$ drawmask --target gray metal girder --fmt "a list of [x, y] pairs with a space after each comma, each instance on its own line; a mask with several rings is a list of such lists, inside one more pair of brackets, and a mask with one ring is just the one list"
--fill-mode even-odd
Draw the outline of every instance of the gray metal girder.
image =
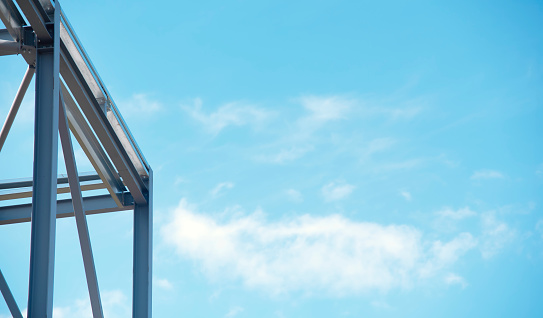
[[91, 97], [86, 85], [81, 79], [81, 75], [78, 71], [70, 57], [62, 49], [61, 54], [60, 72], [63, 78], [75, 99], [81, 108], [93, 130], [109, 155], [124, 183], [132, 194], [136, 202], [141, 203], [147, 202], [146, 196], [147, 191], [142, 179], [139, 175], [123, 150], [121, 144], [111, 126], [105, 117], [105, 113], [101, 110], [95, 99]]
[[[110, 195], [103, 195], [87, 197], [83, 197], [83, 205], [85, 209], [85, 214], [88, 215], [111, 212], [130, 210], [134, 209], [134, 204], [129, 193], [123, 194], [124, 207], [118, 207], [115, 201], [111, 197]], [[0, 207], [0, 225], [30, 222], [32, 206], [32, 203], [13, 206], [8, 206]], [[56, 218], [74, 217], [74, 212], [71, 198], [65, 200], [58, 200], [56, 207]]]

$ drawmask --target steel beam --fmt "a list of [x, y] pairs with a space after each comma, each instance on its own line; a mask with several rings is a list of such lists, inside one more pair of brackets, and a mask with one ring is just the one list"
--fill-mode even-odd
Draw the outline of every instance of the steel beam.
[[74, 153], [68, 126], [68, 122], [65, 110], [64, 101], [61, 93], [60, 95], [59, 116], [59, 131], [68, 177], [76, 222], [82, 255], [87, 282], [92, 312], [94, 318], [103, 318], [103, 314], [96, 272], [86, 217], [84, 211], [83, 202]]
[[[32, 187], [33, 185], [33, 180], [30, 178], [21, 178], [19, 179], [2, 180], [0, 183], [0, 190], [17, 188]], [[80, 181], [91, 181], [100, 180], [100, 177], [92, 172], [84, 172], [79, 175]], [[57, 176], [57, 182], [59, 185], [68, 183], [68, 179], [66, 175], [62, 174]]]
[[152, 253], [153, 221], [153, 189], [153, 176], [151, 168], [149, 174], [148, 186], [149, 192], [149, 198], [147, 204], [136, 204], [134, 210], [134, 236], [133, 267], [133, 318], [150, 318], [152, 315]]
[[1, 269], [0, 272], [0, 292], [2, 293], [6, 303], [11, 313], [14, 318], [23, 318], [23, 317], [20, 310], [6, 281], [4, 276], [3, 275]]
[[32, 79], [35, 72], [35, 68], [33, 66], [29, 66], [25, 74], [12, 105], [4, 124], [0, 133], [0, 153], [2, 149], [10, 130], [17, 113]]
[[64, 80], [86, 117], [94, 131], [109, 155], [124, 183], [132, 194], [136, 202], [141, 203], [146, 203], [146, 188], [141, 177], [137, 173], [135, 169], [123, 151], [121, 144], [108, 122], [103, 111], [92, 96], [91, 92], [85, 86], [82, 76], [77, 69], [67, 53], [61, 51], [61, 73]]
[[[58, 137], [59, 97], [60, 89], [59, 68], [60, 34], [59, 30], [60, 20], [60, 10], [55, 10], [54, 31], [54, 39], [51, 47], [37, 48], [35, 127], [34, 150], [34, 161], [31, 236], [30, 264], [28, 310], [28, 318], [52, 317], [55, 236], [56, 220], [56, 194], [58, 154]], [[20, 5], [23, 1], [18, 1]]]
[[113, 165], [82, 114], [69, 92], [65, 84], [61, 81], [61, 89], [66, 107], [69, 124], [71, 130], [77, 140], [93, 166], [106, 186], [111, 195], [117, 202], [120, 207], [122, 205], [120, 199], [122, 192], [127, 191]]
[[40, 41], [48, 42], [53, 40], [53, 38], [47, 29], [46, 23], [51, 21], [50, 20], [41, 4], [39, 2], [32, 0], [17, 0], [17, 2], [24, 15], [25, 15], [37, 36]]
[[[33, 192], [32, 189], [26, 188], [18, 188], [16, 189], [10, 189], [6, 192], [5, 190], [0, 192], [0, 201], [4, 201], [17, 199], [28, 198], [32, 197]], [[83, 184], [81, 186], [81, 190], [84, 191], [106, 189], [106, 185], [99, 180], [98, 182], [94, 182]], [[61, 194], [70, 193], [70, 190], [69, 186], [58, 186], [57, 189], [57, 194]]]
[[[83, 204], [86, 216], [87, 215], [130, 210], [134, 208], [133, 200], [129, 193], [125, 193], [124, 198], [125, 206], [121, 207], [117, 206], [116, 202], [112, 199], [110, 195], [101, 195], [83, 198]], [[0, 225], [30, 222], [31, 220], [32, 204], [20, 204], [22, 205], [0, 207]], [[56, 218], [74, 217], [73, 205], [71, 199], [57, 201], [56, 208]]]
[[107, 118], [123, 146], [123, 148], [131, 162], [135, 167], [140, 176], [148, 176], [149, 166], [131, 133], [118, 110], [114, 102], [93, 65], [76, 35], [67, 18], [62, 13], [61, 34], [61, 43], [73, 60], [74, 64], [81, 74], [91, 93], [90, 95], [96, 100], [99, 105], [107, 111]]
[[23, 32], [22, 28], [26, 23], [12, 0], [0, 0], [0, 19], [3, 23], [7, 29], [12, 38], [12, 40], [19, 41], [23, 39]]

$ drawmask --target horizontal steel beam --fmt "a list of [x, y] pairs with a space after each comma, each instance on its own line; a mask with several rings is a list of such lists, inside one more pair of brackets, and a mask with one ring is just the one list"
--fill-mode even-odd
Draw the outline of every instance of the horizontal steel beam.
[[[18, 188], [17, 190], [13, 190], [5, 193], [0, 192], [0, 201], [4, 201], [18, 199], [27, 198], [32, 197], [32, 192], [31, 188]], [[89, 191], [93, 190], [106, 189], [106, 185], [100, 181], [96, 182], [85, 184], [80, 185], [82, 191]], [[61, 194], [70, 193], [70, 186], [61, 186], [57, 188], [57, 194]]]
[[[32, 178], [22, 178], [18, 179], [12, 179], [4, 180], [0, 181], [0, 190], [18, 188], [31, 187], [33, 186], [33, 182]], [[100, 180], [100, 176], [92, 172], [84, 172], [79, 174], [79, 178], [81, 182], [88, 181]], [[57, 178], [57, 184], [67, 184], [68, 180], [67, 175], [61, 174]]]
[[32, 0], [17, 0], [19, 7], [23, 13], [26, 17], [37, 36], [39, 40], [45, 42], [54, 40], [53, 39], [47, 28], [46, 23], [51, 21], [44, 9], [40, 3]]
[[[131, 194], [126, 193], [123, 195], [125, 203], [124, 207], [118, 207], [115, 201], [111, 197], [110, 195], [104, 195], [88, 197], [83, 197], [83, 203], [86, 215], [120, 211], [134, 209], [134, 204], [130, 195]], [[29, 222], [31, 218], [32, 204], [23, 204], [21, 205], [0, 207], [0, 225], [9, 224]], [[62, 218], [74, 216], [73, 204], [71, 199], [57, 201], [57, 218]]]
[[23, 38], [23, 30], [22, 28], [26, 23], [12, 0], [0, 0], [0, 19], [3, 23], [11, 36], [11, 40], [17, 41], [21, 41]]
[[61, 55], [60, 71], [64, 81], [67, 85], [93, 130], [115, 166], [124, 183], [132, 194], [137, 203], [146, 203], [147, 188], [141, 176], [138, 175], [134, 166], [130, 161], [120, 142], [108, 121], [104, 112], [97, 103], [85, 82], [75, 63], [71, 58], [65, 47], [62, 44]]

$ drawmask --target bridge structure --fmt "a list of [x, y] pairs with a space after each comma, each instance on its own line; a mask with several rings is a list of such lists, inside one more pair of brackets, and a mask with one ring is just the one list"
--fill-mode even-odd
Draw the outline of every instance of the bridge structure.
[[[64, 13], [58, 0], [0, 0], [0, 18], [6, 29], [0, 29], [0, 56], [20, 55], [28, 67], [0, 133], [0, 153], [5, 142], [26, 91], [35, 76], [34, 158], [32, 178], [0, 181], [0, 201], [4, 201], [0, 209], [0, 225], [27, 222], [31, 222], [29, 280], [27, 318], [52, 317], [56, 218], [75, 217], [93, 317], [104, 317], [86, 215], [133, 209], [133, 290], [132, 307], [133, 317], [151, 317], [152, 305], [152, 227], [153, 173], [115, 104]], [[0, 270], [0, 289], [13, 317], [22, 318], [21, 311], [8, 286], [9, 277], [5, 277]], [[78, 173], [71, 135], [76, 139], [95, 169], [94, 173]], [[66, 175], [57, 175], [59, 139], [66, 166]], [[59, 193], [70, 193], [70, 199], [56, 199]], [[100, 188], [105, 194], [93, 195]], [[21, 203], [21, 198], [27, 198], [29, 202]]]

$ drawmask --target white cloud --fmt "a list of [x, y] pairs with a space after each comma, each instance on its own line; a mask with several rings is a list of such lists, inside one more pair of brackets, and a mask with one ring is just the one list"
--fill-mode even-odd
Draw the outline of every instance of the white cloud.
[[539, 176], [543, 176], [543, 163], [541, 163], [536, 169], [536, 175]]
[[535, 226], [535, 229], [540, 233], [542, 240], [543, 238], [543, 219], [539, 219]]
[[478, 243], [476, 239], [469, 233], [464, 232], [458, 235], [451, 241], [444, 243], [439, 240], [432, 243], [432, 245], [429, 251], [432, 256], [428, 262], [421, 267], [421, 274], [423, 277], [435, 275], [435, 273], [442, 269], [447, 267], [451, 264], [454, 264], [458, 259], [461, 256], [468, 251], [474, 248]]
[[153, 282], [155, 286], [159, 287], [165, 290], [173, 290], [174, 288], [172, 283], [167, 279], [162, 279], [154, 278]]
[[157, 112], [163, 109], [163, 107], [161, 103], [157, 101], [150, 98], [148, 94], [142, 93], [138, 93], [132, 95], [129, 99], [121, 101], [117, 106], [123, 115], [123, 116], [130, 117], [130, 116], [135, 117], [148, 116]]
[[352, 193], [355, 188], [354, 186], [343, 182], [332, 182], [322, 187], [322, 192], [323, 197], [327, 202], [340, 200], [346, 198]]
[[445, 283], [449, 285], [459, 285], [463, 288], [467, 287], [468, 284], [464, 278], [456, 274], [452, 273], [448, 273], [444, 278]]
[[502, 249], [514, 240], [516, 234], [514, 230], [510, 228], [507, 224], [496, 219], [494, 213], [486, 213], [481, 216], [482, 226], [482, 238], [481, 253], [484, 258], [489, 258], [497, 254]]
[[234, 183], [230, 182], [224, 182], [217, 184], [210, 192], [212, 196], [216, 197], [225, 189], [230, 189], [234, 187]]
[[299, 190], [292, 189], [287, 189], [285, 192], [290, 200], [296, 202], [301, 202], [303, 201], [303, 197]]
[[231, 308], [227, 314], [226, 313], [225, 317], [234, 317], [238, 315], [239, 314], [244, 311], [244, 308], [240, 307], [241, 306], [238, 306]]
[[455, 220], [459, 220], [467, 218], [473, 216], [475, 216], [477, 213], [473, 211], [468, 207], [466, 207], [455, 210], [449, 207], [446, 207], [435, 213], [438, 215], [444, 218], [449, 218]]
[[394, 120], [405, 119], [410, 119], [414, 117], [419, 113], [422, 111], [422, 107], [409, 107], [407, 108], [402, 108], [390, 109], [386, 111]]
[[340, 119], [344, 119], [351, 108], [355, 101], [338, 96], [305, 96], [300, 98], [300, 102], [304, 108], [310, 111], [310, 115], [305, 119], [309, 121], [324, 122]]
[[294, 146], [286, 149], [282, 149], [278, 152], [273, 154], [267, 155], [260, 155], [255, 158], [260, 161], [269, 163], [282, 164], [288, 162], [294, 161], [294, 160], [298, 159], [314, 148], [309, 146], [302, 147]]
[[371, 302], [371, 305], [376, 308], [383, 310], [389, 310], [393, 308], [386, 302], [381, 300], [375, 300]]
[[171, 221], [160, 229], [165, 242], [174, 246], [180, 255], [196, 261], [205, 275], [215, 281], [230, 279], [240, 280], [247, 288], [258, 289], [273, 294], [295, 291], [341, 295], [371, 290], [387, 290], [393, 288], [407, 288], [421, 277], [428, 278], [453, 265], [461, 255], [475, 246], [476, 242], [469, 233], [462, 233], [449, 242], [423, 242], [421, 232], [408, 225], [382, 225], [375, 223], [353, 221], [338, 215], [319, 217], [305, 215], [269, 223], [261, 212], [245, 216], [221, 217], [222, 222], [211, 216], [199, 214], [183, 199], [173, 212]]
[[[104, 317], [118, 318], [125, 317], [129, 317], [131, 314], [131, 303], [124, 293], [119, 290], [115, 290], [111, 291], [105, 291], [101, 292], [101, 298]], [[83, 318], [93, 318], [92, 312], [88, 298], [84, 299], [76, 299], [73, 304], [66, 306], [57, 306], [53, 308], [53, 317], [58, 318], [70, 318], [74, 317]]]
[[470, 178], [470, 179], [474, 180], [493, 179], [503, 179], [504, 175], [500, 172], [495, 170], [491, 170], [486, 169], [482, 170], [479, 170], [474, 172]]
[[410, 192], [406, 191], [400, 191], [400, 194], [405, 200], [410, 201], [412, 200], [412, 197]]
[[316, 132], [329, 122], [346, 119], [348, 114], [352, 107], [358, 101], [338, 96], [304, 96], [298, 99], [298, 100], [308, 112], [306, 115], [297, 120], [294, 132], [289, 132], [287, 138], [290, 140], [294, 140], [300, 142], [305, 141], [311, 137]]
[[230, 126], [237, 126], [252, 125], [257, 127], [263, 123], [272, 116], [272, 113], [268, 111], [251, 105], [247, 105], [239, 102], [233, 102], [225, 104], [220, 107], [214, 112], [207, 114], [203, 112], [201, 99], [195, 98], [193, 107], [185, 106], [182, 108], [196, 120], [200, 122], [209, 133], [213, 134], [217, 134], [227, 127]]
[[377, 138], [370, 141], [367, 147], [366, 153], [366, 156], [372, 155], [372, 154], [384, 151], [392, 147], [396, 142], [396, 140], [392, 138], [386, 137], [384, 138]]
[[421, 165], [424, 161], [424, 159], [420, 158], [416, 158], [412, 159], [409, 159], [404, 161], [398, 162], [387, 163], [379, 165], [376, 167], [375, 171], [386, 171], [407, 170], [412, 169], [417, 167]]

